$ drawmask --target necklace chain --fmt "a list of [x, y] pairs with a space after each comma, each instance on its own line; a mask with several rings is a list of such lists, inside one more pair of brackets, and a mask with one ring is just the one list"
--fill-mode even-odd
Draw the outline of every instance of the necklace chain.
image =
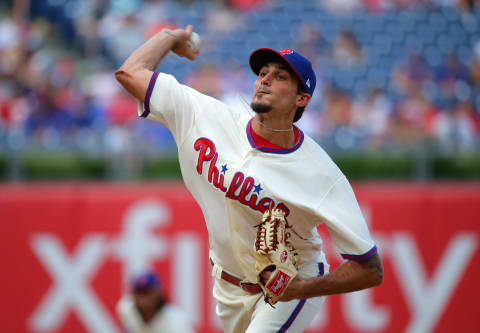
[[262, 122], [259, 120], [255, 118], [254, 117], [255, 121], [256, 121], [260, 124], [265, 128], [271, 131], [276, 132], [289, 132], [293, 131], [293, 126], [290, 127], [292, 128], [286, 129], [277, 129], [271, 128], [267, 126]]

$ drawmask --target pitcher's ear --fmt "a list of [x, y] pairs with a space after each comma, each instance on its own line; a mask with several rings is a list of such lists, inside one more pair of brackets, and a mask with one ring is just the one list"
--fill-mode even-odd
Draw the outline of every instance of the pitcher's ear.
[[296, 107], [306, 107], [310, 101], [311, 100], [311, 96], [308, 93], [304, 92], [299, 94], [298, 93], [297, 101], [296, 105], [298, 106]]

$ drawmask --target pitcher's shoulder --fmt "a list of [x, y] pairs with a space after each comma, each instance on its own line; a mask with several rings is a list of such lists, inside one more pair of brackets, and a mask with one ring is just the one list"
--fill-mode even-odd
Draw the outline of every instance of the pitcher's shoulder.
[[337, 179], [343, 176], [343, 173], [330, 156], [317, 142], [307, 135], [305, 135], [304, 142], [302, 146], [303, 158], [313, 167], [317, 168], [322, 171], [323, 174], [326, 174], [333, 179]]

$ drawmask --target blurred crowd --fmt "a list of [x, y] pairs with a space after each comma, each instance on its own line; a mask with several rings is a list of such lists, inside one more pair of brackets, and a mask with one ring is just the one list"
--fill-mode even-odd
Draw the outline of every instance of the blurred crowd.
[[[476, 1], [452, 0], [423, 1], [349, 0], [302, 1], [302, 10], [293, 7], [298, 2], [263, 0], [172, 1], [168, 0], [54, 0], [42, 1], [12, 0], [0, 6], [0, 150], [46, 149], [120, 154], [131, 151], [155, 154], [167, 153], [175, 149], [171, 136], [161, 124], [136, 119], [136, 101], [124, 93], [115, 80], [113, 73], [133, 49], [164, 27], [171, 28], [191, 23], [202, 37], [202, 56], [194, 63], [168, 55], [160, 70], [176, 75], [179, 81], [238, 107], [248, 108], [254, 77], [248, 66], [248, 55], [255, 47], [295, 48], [312, 60], [318, 76], [318, 86], [311, 104], [298, 125], [329, 150], [354, 151], [411, 148], [425, 143], [443, 153], [474, 152], [479, 148], [480, 127], [480, 9]], [[404, 20], [404, 31], [395, 23]], [[450, 39], [443, 38], [449, 32]]]

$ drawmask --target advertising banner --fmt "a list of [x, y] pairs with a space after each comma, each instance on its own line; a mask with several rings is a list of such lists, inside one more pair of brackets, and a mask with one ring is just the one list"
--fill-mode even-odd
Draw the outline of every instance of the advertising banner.
[[[208, 256], [208, 235], [201, 211], [183, 185], [179, 183], [43, 183], [30, 185], [0, 184], [1, 257], [4, 269], [0, 276], [3, 296], [1, 318], [3, 332], [120, 333], [121, 327], [115, 312], [116, 304], [126, 289], [126, 283], [131, 272], [151, 266], [160, 274], [171, 301], [184, 311], [198, 332], [213, 333], [222, 331], [215, 313], [215, 305], [211, 295], [212, 278]], [[450, 184], [358, 183], [353, 186], [363, 212], [369, 224], [384, 264], [384, 283], [377, 288], [343, 295], [330, 296], [308, 332], [480, 332], [480, 320], [477, 304], [480, 275], [480, 185]], [[324, 250], [333, 269], [343, 262], [323, 225], [319, 230], [324, 239]]]

